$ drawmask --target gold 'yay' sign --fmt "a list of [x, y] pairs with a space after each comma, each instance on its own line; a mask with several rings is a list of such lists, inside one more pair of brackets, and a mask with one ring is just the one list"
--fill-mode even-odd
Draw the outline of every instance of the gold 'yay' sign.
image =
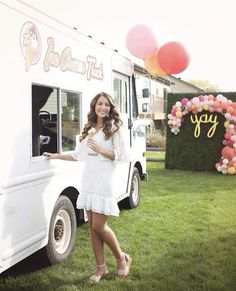
[[213, 115], [204, 114], [199, 117], [195, 114], [190, 116], [191, 122], [194, 124], [196, 124], [194, 132], [194, 137], [198, 138], [200, 136], [201, 132], [201, 124], [211, 123], [212, 125], [208, 131], [207, 133], [207, 137], [210, 138], [214, 135], [216, 128], [219, 123], [217, 120], [217, 115], [213, 116]]
[[177, 134], [180, 132], [180, 128], [184, 120], [184, 116], [191, 113], [190, 118], [190, 123], [195, 124], [194, 137], [197, 138], [201, 135], [201, 125], [209, 123], [211, 124], [210, 128], [207, 133], [207, 138], [212, 138], [215, 133], [217, 127], [219, 123], [218, 118], [219, 115], [215, 115], [214, 113], [218, 113], [222, 115], [225, 119], [224, 125], [225, 129], [225, 133], [223, 142], [224, 146], [221, 152], [221, 157], [219, 161], [215, 165], [216, 169], [223, 174], [236, 175], [236, 130], [235, 132], [236, 124], [236, 103], [221, 94], [215, 96], [211, 95], [201, 95], [192, 99], [184, 98], [173, 105], [171, 111], [168, 115], [168, 124], [171, 129], [171, 133]]

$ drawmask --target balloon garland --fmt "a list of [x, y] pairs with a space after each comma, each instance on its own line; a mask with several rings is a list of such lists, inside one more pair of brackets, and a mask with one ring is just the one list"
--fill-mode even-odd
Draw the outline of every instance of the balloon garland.
[[226, 120], [224, 124], [225, 129], [225, 133], [223, 143], [224, 146], [221, 152], [221, 157], [220, 161], [215, 164], [216, 169], [223, 174], [236, 175], [236, 103], [220, 94], [216, 96], [210, 95], [201, 95], [192, 99], [184, 98], [180, 101], [177, 101], [173, 106], [170, 114], [168, 114], [168, 124], [171, 129], [171, 133], [177, 134], [179, 133], [181, 125], [184, 121], [183, 117], [187, 114], [191, 112], [196, 115], [198, 113], [203, 111], [216, 112], [220, 113], [224, 116]]

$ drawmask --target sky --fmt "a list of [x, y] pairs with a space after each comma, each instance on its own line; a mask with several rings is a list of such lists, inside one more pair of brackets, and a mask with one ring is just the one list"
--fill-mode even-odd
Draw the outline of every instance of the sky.
[[67, 24], [78, 29], [82, 33], [86, 35], [91, 35], [97, 42], [104, 42], [106, 46], [112, 49], [118, 49], [119, 53], [131, 59], [135, 63], [143, 65], [143, 61], [133, 56], [128, 51], [125, 40], [130, 29], [139, 24], [146, 24], [154, 33], [160, 46], [170, 41], [176, 41], [181, 43], [186, 49], [190, 56], [190, 62], [188, 67], [181, 73], [173, 75], [186, 81], [191, 79], [198, 80], [206, 80], [220, 88], [223, 91], [236, 91], [236, 37], [235, 33], [236, 27], [236, 21], [234, 4], [235, 0], [226, 0], [222, 1], [212, 0], [149, 0], [142, 1], [134, 0], [51, 0], [23, 0], [26, 2]]

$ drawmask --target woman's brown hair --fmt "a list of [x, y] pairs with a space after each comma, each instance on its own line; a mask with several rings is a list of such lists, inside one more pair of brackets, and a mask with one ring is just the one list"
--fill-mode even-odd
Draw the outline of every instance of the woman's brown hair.
[[[103, 132], [104, 132], [106, 140], [113, 136], [116, 131], [120, 129], [119, 128], [122, 124], [119, 114], [115, 107], [114, 101], [110, 95], [104, 92], [100, 92], [93, 98], [90, 104], [90, 110], [87, 116], [88, 120], [83, 129], [82, 134], [80, 137], [80, 141], [82, 141], [88, 134], [88, 132], [93, 126], [94, 128], [97, 121], [97, 116], [95, 112], [95, 107], [97, 103], [99, 98], [103, 96], [107, 99], [110, 105], [110, 110], [109, 115], [104, 118]], [[115, 128], [114, 130], [113, 126], [114, 124]]]

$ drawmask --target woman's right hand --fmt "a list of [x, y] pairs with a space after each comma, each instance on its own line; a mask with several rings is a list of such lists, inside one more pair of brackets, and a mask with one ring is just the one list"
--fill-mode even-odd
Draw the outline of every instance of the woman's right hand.
[[43, 155], [44, 157], [45, 155], [46, 159], [58, 159], [59, 158], [59, 154], [58, 153], [54, 153], [44, 152]]

